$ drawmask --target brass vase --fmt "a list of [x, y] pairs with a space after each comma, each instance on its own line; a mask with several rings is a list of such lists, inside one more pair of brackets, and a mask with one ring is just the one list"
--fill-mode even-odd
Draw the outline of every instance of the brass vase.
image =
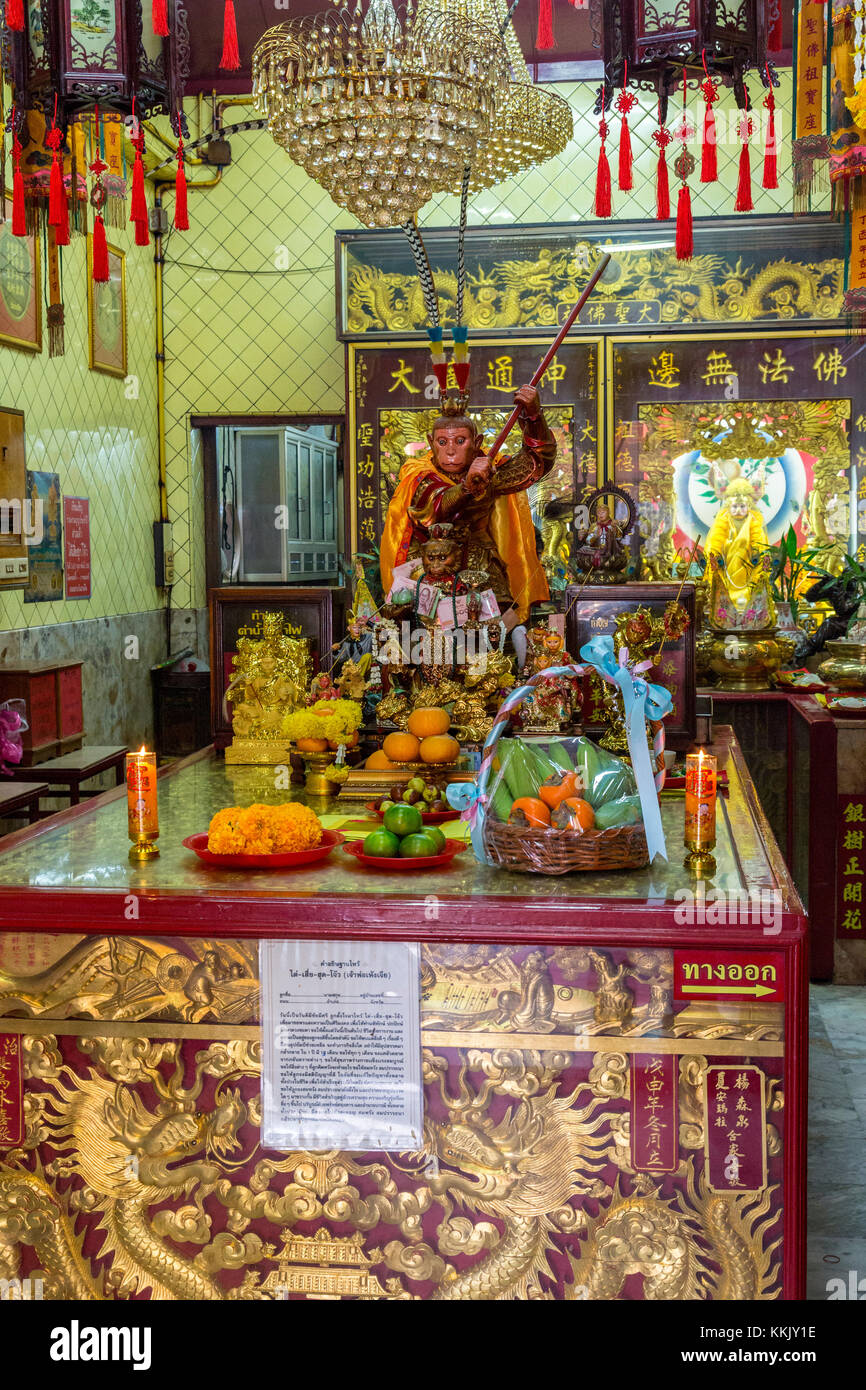
[[334, 796], [340, 791], [340, 784], [332, 781], [325, 776], [325, 769], [333, 764], [335, 755], [331, 751], [319, 753], [307, 753], [303, 754], [306, 773], [305, 789], [308, 794], [314, 796]]
[[782, 664], [783, 654], [772, 627], [761, 630], [735, 630], [714, 632], [709, 657], [709, 666], [717, 677], [717, 687], [722, 690], [739, 691], [766, 690], [770, 685], [770, 676]]
[[826, 651], [830, 653], [829, 658], [819, 665], [817, 673], [826, 684], [840, 690], [851, 691], [866, 691], [866, 644], [841, 639], [826, 642]]

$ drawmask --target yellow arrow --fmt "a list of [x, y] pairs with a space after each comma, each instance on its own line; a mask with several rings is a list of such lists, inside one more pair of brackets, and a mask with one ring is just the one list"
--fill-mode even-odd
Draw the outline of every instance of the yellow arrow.
[[751, 994], [759, 997], [775, 993], [775, 987], [768, 987], [758, 984], [747, 986], [721, 985], [700, 985], [682, 984], [682, 993], [691, 992], [730, 993]]

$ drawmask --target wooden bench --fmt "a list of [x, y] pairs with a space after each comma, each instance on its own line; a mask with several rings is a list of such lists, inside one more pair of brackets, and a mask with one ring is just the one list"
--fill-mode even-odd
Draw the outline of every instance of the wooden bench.
[[[80, 749], [49, 760], [38, 765], [38, 776], [52, 788], [52, 794], [58, 795], [56, 788], [67, 787], [71, 806], [79, 804], [81, 796], [99, 795], [99, 791], [81, 791], [81, 784], [104, 771], [114, 768], [116, 784], [120, 785], [125, 778], [124, 757], [128, 750], [127, 746], [87, 746]], [[18, 767], [11, 770], [14, 781], [21, 782], [28, 775], [32, 776], [36, 769]]]
[[6, 781], [4, 778], [0, 783], [0, 819], [23, 814], [27, 815], [29, 823], [34, 824], [40, 817], [39, 802], [41, 795], [48, 795], [49, 789], [47, 782]]

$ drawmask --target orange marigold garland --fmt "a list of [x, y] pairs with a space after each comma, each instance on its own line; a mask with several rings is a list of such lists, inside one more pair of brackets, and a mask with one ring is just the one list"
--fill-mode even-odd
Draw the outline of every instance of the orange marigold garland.
[[270, 854], [299, 852], [316, 847], [321, 843], [323, 831], [319, 819], [311, 809], [295, 801], [275, 806], [257, 803], [246, 808], [230, 807], [217, 812], [211, 820], [208, 833], [208, 848], [210, 852], [224, 854]]

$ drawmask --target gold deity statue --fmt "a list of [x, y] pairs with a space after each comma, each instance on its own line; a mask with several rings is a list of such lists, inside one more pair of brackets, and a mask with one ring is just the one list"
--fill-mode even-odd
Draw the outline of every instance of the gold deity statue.
[[769, 583], [770, 558], [767, 552], [769, 542], [765, 525], [756, 503], [763, 486], [762, 475], [757, 487], [742, 477], [735, 477], [726, 488], [722, 507], [709, 532], [705, 548], [710, 575], [709, 623], [716, 631], [763, 630], [773, 627], [776, 619]]
[[304, 695], [313, 672], [308, 638], [294, 638], [285, 633], [283, 616], [279, 613], [265, 613], [262, 617], [262, 638], [240, 637], [237, 644], [237, 653], [233, 658], [233, 674], [224, 698], [232, 706], [233, 743], [225, 750], [226, 762], [265, 762], [287, 760], [288, 744], [283, 735], [283, 722], [295, 707], [304, 704]]

